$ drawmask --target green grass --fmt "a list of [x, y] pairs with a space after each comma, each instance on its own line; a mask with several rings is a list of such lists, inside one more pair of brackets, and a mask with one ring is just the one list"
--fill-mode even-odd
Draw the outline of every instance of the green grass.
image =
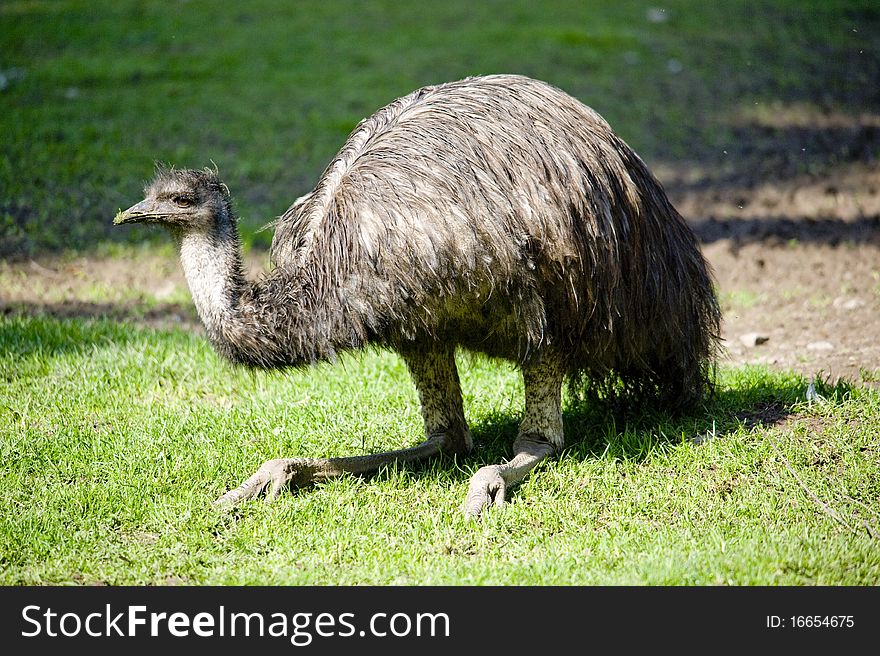
[[390, 101], [418, 87], [471, 75], [504, 72], [521, 73], [553, 82], [598, 110], [651, 163], [705, 158], [729, 164], [739, 152], [742, 135], [734, 131], [730, 119], [759, 108], [796, 103], [801, 108], [857, 114], [878, 106], [871, 92], [880, 73], [880, 14], [874, 1], [799, 0], [703, 2], [668, 0], [662, 23], [647, 20], [648, 3], [637, 1], [572, 0], [535, 3], [527, 0], [416, 2], [333, 0], [290, 2], [258, 0], [220, 11], [208, 1], [148, 3], [133, 0], [15, 0], [0, 5], [0, 254], [28, 255], [46, 249], [87, 249], [106, 239], [142, 239], [144, 232], [110, 228], [114, 212], [137, 201], [156, 160], [197, 168], [215, 162], [236, 197], [246, 241], [266, 246], [270, 235], [254, 230], [285, 210], [295, 198], [309, 190], [356, 123]]
[[636, 416], [626, 421], [569, 402], [565, 415], [569, 446], [561, 458], [540, 466], [514, 493], [511, 505], [472, 524], [459, 511], [469, 477], [478, 467], [507, 457], [520, 409], [521, 381], [511, 367], [468, 356], [460, 357], [466, 409], [478, 449], [455, 463], [450, 458], [412, 469], [390, 468], [369, 479], [348, 477], [286, 495], [275, 503], [249, 502], [230, 512], [212, 509], [211, 501], [270, 457], [348, 455], [414, 444], [421, 438], [417, 398], [399, 358], [379, 351], [289, 375], [243, 372], [221, 362], [203, 339], [182, 331], [156, 331], [116, 322], [7, 318], [0, 321], [0, 508], [0, 583], [221, 584], [823, 584], [876, 585], [880, 580], [880, 481], [879, 394], [858, 388], [818, 386], [825, 403], [805, 403], [806, 380], [761, 369], [722, 370], [718, 399], [695, 417]]
[[[181, 330], [153, 330], [120, 321], [58, 320], [25, 315], [65, 301], [65, 292], [47, 287], [40, 303], [0, 320], [0, 584], [86, 583], [305, 584], [880, 584], [879, 399], [870, 389], [820, 386], [825, 404], [805, 403], [806, 379], [762, 369], [721, 370], [719, 398], [695, 417], [634, 416], [627, 421], [568, 402], [565, 415], [569, 446], [561, 458], [542, 465], [515, 491], [509, 508], [468, 524], [458, 509], [473, 471], [509, 456], [520, 410], [521, 382], [510, 366], [462, 356], [466, 408], [478, 449], [468, 458], [384, 471], [369, 480], [350, 477], [284, 496], [276, 504], [248, 503], [226, 513], [209, 503], [271, 457], [351, 455], [410, 445], [422, 437], [416, 395], [398, 358], [377, 351], [291, 375], [242, 373], [221, 363], [201, 338]], [[664, 2], [665, 21], [647, 20], [648, 3], [633, 1], [380, 2], [259, 0], [222, 9], [206, 1], [147, 3], [134, 0], [13, 0], [0, 4], [0, 255], [18, 257], [59, 250], [113, 257], [133, 267], [141, 262], [124, 242], [144, 239], [149, 231], [110, 228], [115, 211], [137, 201], [156, 160], [197, 168], [215, 162], [236, 197], [245, 245], [267, 245], [270, 234], [255, 231], [312, 186], [358, 120], [416, 87], [477, 74], [513, 72], [548, 80], [596, 108], [650, 164], [698, 161], [711, 166], [743, 165], [758, 138], [785, 142], [784, 128], [767, 127], [776, 113], [793, 108], [807, 116], [880, 111], [875, 90], [880, 71], [880, 13], [874, 1]], [[78, 299], [137, 320], [155, 303], [137, 290], [95, 283], [78, 287]], [[0, 293], [33, 282], [3, 268]], [[750, 303], [746, 293], [733, 291], [726, 303]], [[818, 166], [808, 153], [797, 162], [807, 172]], [[179, 294], [163, 302], [190, 306]]]

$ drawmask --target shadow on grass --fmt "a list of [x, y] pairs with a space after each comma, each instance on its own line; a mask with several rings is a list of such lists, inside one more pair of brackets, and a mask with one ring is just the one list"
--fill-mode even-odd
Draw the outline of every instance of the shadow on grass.
[[4, 302], [0, 299], [0, 317], [12, 318], [33, 317], [58, 320], [74, 319], [95, 320], [110, 320], [120, 322], [133, 322], [152, 327], [171, 327], [181, 324], [192, 326], [197, 325], [198, 319], [194, 307], [191, 303], [159, 303], [153, 304], [133, 302], [98, 302], [75, 300], [66, 300], [51, 302], [34, 302], [30, 301]]
[[[572, 404], [563, 411], [566, 446], [559, 458], [584, 460], [613, 458], [637, 463], [646, 460], [659, 448], [686, 442], [699, 445], [711, 439], [722, 439], [742, 428], [750, 429], [783, 424], [807, 398], [808, 378], [769, 373], [763, 376], [753, 376], [748, 384], [719, 390], [713, 399], [697, 412], [676, 417], [653, 409], [626, 413], [603, 406], [584, 403]], [[513, 442], [517, 434], [520, 416], [505, 412], [489, 413], [470, 423], [475, 449], [463, 459], [443, 456], [419, 463], [393, 464], [357, 477], [367, 480], [384, 478], [391, 469], [404, 468], [416, 478], [431, 481], [453, 481], [464, 489], [475, 470], [483, 466], [503, 463], [511, 457]], [[827, 399], [842, 399], [852, 387], [846, 382], [838, 381], [832, 384], [817, 378], [814, 382], [816, 393]], [[306, 493], [315, 486], [311, 484], [290, 490], [292, 494]], [[226, 509], [240, 517], [244, 511], [240, 505]], [[510, 495], [517, 495], [515, 486]]]
[[[673, 416], [658, 410], [617, 411], [606, 406], [583, 403], [570, 404], [563, 412], [566, 446], [560, 457], [584, 459], [610, 457], [639, 462], [647, 458], [658, 446], [679, 444], [684, 440], [698, 445], [716, 437], [723, 437], [741, 428], [769, 427], [785, 423], [798, 406], [807, 400], [807, 391], [810, 381], [804, 377], [768, 373], [764, 376], [753, 378], [748, 385], [719, 389], [714, 398], [697, 411], [685, 415]], [[504, 413], [488, 415], [471, 424], [475, 448], [466, 461], [480, 466], [499, 463], [511, 457], [513, 442], [517, 434], [519, 417]], [[843, 380], [834, 384], [818, 379], [814, 381], [816, 393], [826, 398], [841, 398], [851, 387]]]
[[[110, 310], [106, 316], [99, 314], [79, 314], [75, 312], [66, 318], [50, 313], [43, 314], [37, 311], [23, 313], [10, 311], [0, 313], [0, 355], [7, 357], [24, 357], [34, 354], [50, 357], [70, 353], [83, 353], [97, 346], [111, 345], [122, 346], [152, 340], [150, 328], [143, 325], [133, 325], [124, 321], [135, 317], [115, 314]], [[107, 305], [111, 309], [117, 306]]]
[[700, 243], [706, 244], [725, 239], [729, 239], [740, 245], [751, 243], [767, 243], [781, 245], [793, 240], [798, 242], [827, 245], [836, 247], [843, 243], [880, 245], [880, 216], [864, 217], [849, 221], [841, 219], [822, 219], [804, 220], [767, 216], [768, 217], [744, 219], [734, 217], [712, 218], [689, 222]]
[[[679, 444], [684, 441], [699, 444], [714, 436], [723, 437], [741, 428], [767, 427], [783, 423], [806, 398], [809, 381], [804, 377], [768, 372], [742, 376], [742, 381], [720, 387], [714, 398], [697, 411], [687, 415], [673, 416], [656, 410], [622, 411], [606, 406], [584, 402], [568, 404], [563, 413], [567, 445], [560, 457], [582, 459], [617, 458], [638, 462], [646, 460], [659, 446]], [[77, 320], [46, 320], [40, 317], [7, 316], [0, 319], [0, 355], [14, 359], [36, 354], [47, 356], [86, 352], [99, 346], [141, 344], [154, 340], [150, 329], [109, 319]], [[517, 434], [520, 416], [507, 412], [491, 412], [471, 421], [475, 450], [459, 463], [447, 457], [407, 467], [415, 476], [432, 479], [449, 478], [465, 483], [472, 471], [481, 466], [501, 463], [510, 458], [513, 441]], [[817, 394], [827, 398], [841, 398], [849, 389], [848, 383], [841, 381], [832, 385], [818, 378], [814, 383]], [[188, 339], [186, 332], [167, 333], [166, 339]], [[383, 475], [381, 471], [366, 477]]]

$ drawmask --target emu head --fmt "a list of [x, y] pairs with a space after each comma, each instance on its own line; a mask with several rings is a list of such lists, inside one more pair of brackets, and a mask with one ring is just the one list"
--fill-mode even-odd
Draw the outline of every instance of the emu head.
[[210, 169], [201, 170], [168, 168], [159, 170], [154, 178], [144, 189], [145, 199], [124, 211], [119, 212], [114, 219], [114, 225], [133, 223], [158, 223], [177, 233], [200, 231], [206, 232], [232, 224], [234, 220], [228, 188], [220, 180], [215, 172]]

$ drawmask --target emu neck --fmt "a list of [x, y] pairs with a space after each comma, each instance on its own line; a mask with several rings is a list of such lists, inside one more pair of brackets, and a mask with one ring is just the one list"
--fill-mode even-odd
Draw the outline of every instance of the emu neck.
[[198, 314], [205, 326], [212, 341], [224, 332], [224, 327], [235, 317], [239, 298], [246, 283], [243, 272], [239, 240], [234, 227], [221, 228], [208, 232], [188, 232], [178, 236], [181, 264]]
[[247, 281], [243, 271], [239, 238], [233, 223], [208, 233], [188, 232], [177, 235], [182, 266], [198, 313], [206, 329], [207, 337], [220, 355], [235, 363], [251, 367], [272, 368], [304, 365], [323, 360], [333, 360], [339, 351], [359, 347], [365, 342], [368, 329], [357, 312], [338, 299], [338, 292], [315, 295], [302, 292], [304, 271], [276, 270], [266, 279], [253, 283]]

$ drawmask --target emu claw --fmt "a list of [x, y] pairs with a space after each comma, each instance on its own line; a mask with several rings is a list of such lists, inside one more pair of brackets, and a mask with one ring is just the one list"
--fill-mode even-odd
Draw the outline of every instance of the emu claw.
[[503, 507], [506, 503], [506, 492], [507, 484], [499, 470], [499, 466], [484, 466], [476, 472], [470, 481], [469, 488], [463, 507], [465, 516], [470, 519], [476, 519], [487, 509], [493, 505]]
[[288, 484], [302, 485], [312, 480], [314, 467], [309, 459], [289, 458], [268, 460], [250, 477], [235, 489], [230, 490], [218, 498], [213, 505], [218, 506], [229, 504], [233, 505], [256, 497], [264, 491], [268, 489], [266, 501], [270, 501], [279, 497], [284, 487]]

